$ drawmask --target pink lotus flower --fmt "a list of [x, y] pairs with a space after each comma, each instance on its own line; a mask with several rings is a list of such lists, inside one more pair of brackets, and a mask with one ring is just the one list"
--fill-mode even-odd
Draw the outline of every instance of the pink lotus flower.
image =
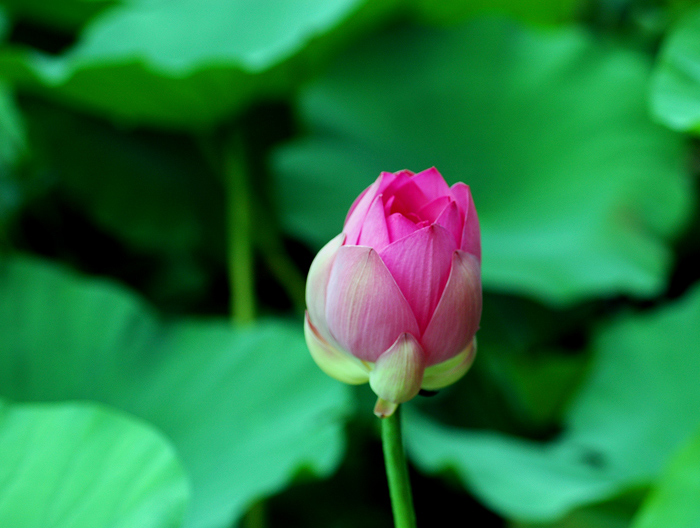
[[461, 182], [449, 187], [439, 172], [432, 168], [416, 174], [406, 170], [395, 173], [385, 172], [355, 200], [348, 213], [342, 233], [329, 242], [317, 255], [310, 268], [306, 290], [305, 337], [313, 358], [322, 370], [338, 380], [352, 384], [368, 383], [379, 398], [375, 412], [379, 416], [389, 416], [398, 405], [416, 396], [420, 389], [435, 390], [453, 383], [468, 370], [475, 356], [475, 336], [480, 320], [482, 303], [480, 269], [481, 256], [479, 223], [469, 187]]

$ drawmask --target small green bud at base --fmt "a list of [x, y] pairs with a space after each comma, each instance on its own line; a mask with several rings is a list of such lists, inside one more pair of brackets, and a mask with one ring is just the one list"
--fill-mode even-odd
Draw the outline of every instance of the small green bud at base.
[[394, 414], [397, 409], [399, 404], [386, 401], [379, 397], [374, 408], [374, 413], [377, 417], [381, 419], [386, 418]]
[[425, 362], [423, 350], [415, 337], [408, 333], [400, 335], [393, 345], [378, 358], [369, 376], [369, 382], [372, 389], [381, 399], [398, 404], [409, 400], [416, 396], [420, 390], [425, 368]]

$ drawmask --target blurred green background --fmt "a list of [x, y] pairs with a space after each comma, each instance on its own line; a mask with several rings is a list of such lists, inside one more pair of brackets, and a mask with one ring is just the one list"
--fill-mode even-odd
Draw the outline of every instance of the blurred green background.
[[462, 381], [432, 398], [418, 398], [405, 406], [405, 432], [419, 525], [527, 528], [700, 528], [700, 216], [697, 211], [700, 117], [700, 2], [682, 0], [2, 0], [0, 9], [0, 527], [73, 528], [386, 527], [392, 520], [370, 387], [347, 387], [321, 374], [306, 351], [302, 328], [304, 278], [316, 250], [340, 231], [350, 202], [382, 171], [437, 169], [450, 181], [470, 184], [482, 226], [484, 305], [476, 364]]

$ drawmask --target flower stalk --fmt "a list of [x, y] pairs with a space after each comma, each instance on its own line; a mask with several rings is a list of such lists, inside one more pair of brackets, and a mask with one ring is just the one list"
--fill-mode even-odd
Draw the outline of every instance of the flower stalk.
[[407, 464], [403, 444], [401, 428], [400, 406], [393, 413], [381, 419], [381, 435], [387, 476], [394, 519], [395, 528], [416, 528], [416, 520], [413, 503]]

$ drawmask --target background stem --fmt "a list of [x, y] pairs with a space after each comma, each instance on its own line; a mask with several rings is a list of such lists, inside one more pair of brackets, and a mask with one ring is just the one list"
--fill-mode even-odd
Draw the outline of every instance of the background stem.
[[400, 405], [395, 412], [386, 418], [381, 419], [382, 425], [382, 440], [385, 463], [394, 518], [395, 528], [416, 528], [416, 523], [406, 459], [402, 440], [400, 410]]
[[224, 175], [226, 180], [227, 198], [228, 256], [228, 269], [231, 292], [231, 315], [234, 322], [241, 324], [251, 323], [255, 317], [255, 305], [253, 265], [253, 254], [251, 236], [251, 212], [252, 212], [249, 177], [247, 169], [242, 133], [236, 132], [231, 135], [224, 148]]
[[[253, 200], [251, 193], [250, 176], [246, 159], [246, 152], [243, 133], [239, 130], [231, 134], [225, 143], [223, 155], [224, 160], [223, 167], [226, 189], [228, 251], [227, 260], [230, 290], [230, 314], [234, 324], [251, 324], [256, 317], [255, 298], [254, 256], [251, 232], [252, 228]], [[251, 506], [241, 521], [242, 528], [264, 528], [266, 524], [264, 500], [259, 500]]]

